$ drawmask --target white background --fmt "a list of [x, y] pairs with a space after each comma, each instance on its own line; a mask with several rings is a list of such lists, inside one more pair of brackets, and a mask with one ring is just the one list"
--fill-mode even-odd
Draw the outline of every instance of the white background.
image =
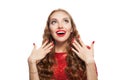
[[29, 79], [28, 68], [27, 59], [30, 54], [33, 47], [32, 43], [35, 42], [39, 47], [40, 45], [42, 40], [42, 36], [46, 22], [48, 16], [51, 11], [58, 8], [62, 8], [68, 11], [72, 16], [75, 22], [84, 43], [89, 45], [94, 39], [95, 41], [95, 47], [94, 45], [95, 51], [95, 60], [97, 65], [98, 71], [98, 76], [99, 80], [120, 80], [119, 74], [120, 70], [120, 60], [119, 56], [120, 52], [120, 41], [119, 34], [120, 28], [119, 30], [120, 24], [120, 4], [119, 0], [42, 0], [44, 1], [36, 0], [1, 0], [0, 3], [0, 80], [27, 80]]

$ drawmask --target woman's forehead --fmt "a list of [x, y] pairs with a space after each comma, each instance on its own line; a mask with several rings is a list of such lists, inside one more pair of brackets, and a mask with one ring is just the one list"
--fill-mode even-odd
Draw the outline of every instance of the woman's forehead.
[[50, 18], [63, 17], [69, 18], [69, 16], [66, 12], [62, 11], [57, 11], [53, 13], [50, 17]]

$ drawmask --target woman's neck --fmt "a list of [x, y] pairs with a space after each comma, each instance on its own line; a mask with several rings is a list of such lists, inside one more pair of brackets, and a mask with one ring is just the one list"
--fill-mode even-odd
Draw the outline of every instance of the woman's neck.
[[55, 52], [59, 53], [63, 52], [67, 52], [66, 48], [67, 44], [67, 42], [61, 42], [63, 43], [56, 42], [55, 47]]

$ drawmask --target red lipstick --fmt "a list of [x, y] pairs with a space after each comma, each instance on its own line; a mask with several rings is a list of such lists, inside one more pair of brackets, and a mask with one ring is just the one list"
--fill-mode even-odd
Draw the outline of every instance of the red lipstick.
[[57, 36], [62, 37], [66, 34], [66, 31], [64, 30], [57, 30], [56, 32]]

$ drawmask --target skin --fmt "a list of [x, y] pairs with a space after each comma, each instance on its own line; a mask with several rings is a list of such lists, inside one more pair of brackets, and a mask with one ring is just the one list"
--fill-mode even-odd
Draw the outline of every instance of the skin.
[[[55, 12], [55, 13], [51, 15], [50, 20], [50, 30], [51, 34], [55, 40], [56, 43], [55, 48], [55, 52], [66, 52], [66, 49], [65, 51], [66, 48], [65, 49], [66, 45], [67, 39], [68, 39], [72, 31], [72, 28], [71, 23], [69, 17], [66, 13], [62, 12], [58, 11], [60, 12]], [[66, 32], [66, 34], [62, 37], [57, 36], [56, 31], [59, 30], [65, 30]]]
[[42, 59], [46, 56], [46, 54], [50, 52], [54, 45], [53, 46], [53, 42], [52, 42], [47, 45], [45, 45], [49, 42], [47, 40], [41, 47], [37, 49], [37, 47], [34, 42], [33, 46], [34, 44], [34, 47], [31, 53], [31, 54], [28, 59], [29, 71], [29, 79], [32, 80], [39, 80], [39, 77], [37, 68], [36, 64]]
[[[34, 44], [33, 43], [34, 47], [31, 54], [28, 59], [29, 68], [30, 74], [30, 80], [39, 80], [38, 74], [37, 71], [36, 64], [42, 59], [50, 52], [54, 45], [55, 47], [55, 52], [66, 52], [66, 44], [67, 40], [69, 37], [72, 31], [73, 31], [72, 28], [69, 16], [64, 12], [60, 11], [53, 13], [50, 18], [50, 26], [49, 26], [51, 34], [55, 40], [55, 43], [57, 44], [53, 44], [53, 42], [48, 43], [48, 40], [46, 40], [44, 44], [42, 44], [40, 48], [37, 49], [37, 46]], [[93, 41], [89, 47], [88, 49], [80, 37], [79, 40], [79, 42], [83, 45], [81, 45], [74, 39], [73, 38], [72, 45], [77, 49], [75, 49], [71, 47], [72, 51], [76, 53], [84, 62], [85, 60], [87, 71], [87, 80], [97, 80], [97, 76], [96, 72], [94, 57], [94, 43]], [[56, 31], [60, 29], [63, 30], [67, 31], [66, 32], [66, 34], [62, 37], [57, 36]]]

